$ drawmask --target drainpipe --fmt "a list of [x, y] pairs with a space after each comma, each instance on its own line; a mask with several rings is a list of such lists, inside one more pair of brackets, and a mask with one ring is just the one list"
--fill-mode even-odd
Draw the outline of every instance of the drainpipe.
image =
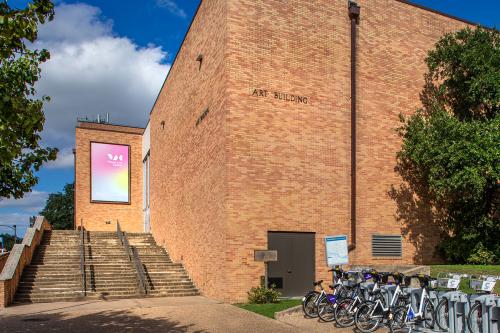
[[356, 27], [359, 22], [360, 8], [354, 1], [348, 1], [348, 12], [351, 24], [351, 243], [349, 246], [349, 251], [356, 249], [356, 201], [357, 197], [356, 192], [356, 53]]

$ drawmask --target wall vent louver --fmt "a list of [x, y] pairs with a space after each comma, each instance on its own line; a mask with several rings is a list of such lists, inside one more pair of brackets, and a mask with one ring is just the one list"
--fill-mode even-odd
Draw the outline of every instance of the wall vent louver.
[[402, 237], [399, 235], [372, 235], [372, 257], [402, 257]]

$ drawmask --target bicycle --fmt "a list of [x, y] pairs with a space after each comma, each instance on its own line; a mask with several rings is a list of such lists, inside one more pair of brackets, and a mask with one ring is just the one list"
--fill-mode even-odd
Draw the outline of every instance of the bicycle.
[[320, 280], [313, 283], [315, 290], [318, 286], [320, 289], [320, 293], [316, 290], [311, 291], [303, 297], [302, 301], [302, 305], [303, 311], [306, 316], [310, 318], [314, 318], [318, 317], [318, 313], [317, 304], [320, 298], [326, 295], [326, 293], [322, 285], [324, 280]]
[[389, 304], [385, 306], [385, 302], [379, 298], [373, 301], [365, 301], [359, 306], [354, 316], [356, 328], [363, 333], [369, 333], [374, 331], [380, 327], [381, 327], [384, 322], [389, 328], [392, 333], [395, 321], [393, 320], [394, 318], [393, 309], [400, 305], [401, 300], [404, 299], [403, 291], [401, 285], [402, 283], [407, 281], [406, 277], [401, 273], [396, 272], [389, 275], [393, 277], [396, 288]]
[[414, 309], [411, 303], [411, 300], [405, 297], [406, 304], [403, 306], [399, 306], [393, 310], [395, 325], [392, 327], [402, 328], [403, 326], [407, 326], [410, 333], [413, 326], [417, 323], [423, 321], [425, 327], [431, 329], [434, 327], [435, 315], [434, 307], [430, 299], [428, 291], [429, 288], [434, 288], [438, 285], [436, 280], [427, 275], [414, 275], [409, 278], [418, 278], [420, 283], [421, 289], [420, 301], [419, 302], [418, 309]]
[[[444, 331], [448, 331], [449, 325], [449, 301], [447, 297], [443, 296], [436, 307], [435, 318], [436, 323], [439, 328]], [[450, 291], [458, 291], [462, 277], [463, 278], [468, 276], [465, 274], [454, 274], [446, 273], [444, 274], [440, 273], [437, 277], [437, 282], [438, 288], [446, 289]]]
[[[475, 301], [469, 311], [467, 318], [467, 326], [470, 332], [483, 332], [483, 324], [482, 320], [483, 310], [482, 305], [479, 301]], [[483, 295], [491, 294], [497, 281], [500, 277], [488, 276], [480, 276], [475, 279], [471, 278], [470, 283], [470, 287], [478, 291], [482, 292]]]
[[[334, 312], [335, 320], [338, 326], [343, 327], [348, 327], [354, 325], [354, 317], [359, 305], [366, 301], [364, 293], [361, 290], [361, 281], [355, 286], [355, 292], [352, 293], [351, 297], [346, 298], [338, 302]], [[385, 304], [383, 297], [380, 292], [379, 282], [387, 275], [384, 275], [373, 270], [369, 272], [363, 271], [362, 276], [363, 282], [372, 279], [374, 284], [371, 290], [367, 292], [368, 296], [368, 300], [372, 301], [379, 298]]]
[[[332, 294], [327, 294], [322, 285], [324, 280], [320, 280], [313, 283], [315, 290], [311, 291], [305, 295], [302, 299], [302, 308], [304, 313], [306, 317], [313, 318], [319, 317], [318, 306], [321, 301], [325, 299], [335, 301], [332, 297], [326, 295], [334, 295]], [[338, 274], [342, 277], [344, 271], [340, 268], [335, 268], [328, 271], [330, 272], [334, 272], [334, 275]], [[335, 286], [329, 285], [329, 286], [334, 292], [338, 288], [338, 284], [333, 285]], [[315, 289], [318, 287], [321, 288], [319, 292]]]
[[327, 294], [319, 298], [317, 305], [319, 319], [325, 322], [330, 322], [334, 320], [333, 312], [336, 307], [339, 300], [343, 299], [348, 296], [349, 291], [349, 287], [345, 285], [345, 282], [348, 278], [348, 273], [343, 271], [340, 269], [333, 269], [329, 271], [333, 271], [335, 284], [329, 288], [333, 289], [333, 294]]

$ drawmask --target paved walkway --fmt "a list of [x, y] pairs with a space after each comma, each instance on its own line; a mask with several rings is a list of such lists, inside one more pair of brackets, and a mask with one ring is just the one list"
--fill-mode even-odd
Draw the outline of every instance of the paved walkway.
[[329, 332], [338, 333], [353, 333], [353, 328], [339, 328], [335, 327], [334, 323], [328, 323], [320, 321], [318, 318], [309, 318], [305, 317], [300, 307], [300, 311], [294, 312], [290, 314], [285, 315], [279, 318], [279, 321], [289, 325], [302, 332], [315, 333], [325, 333]]
[[123, 300], [72, 302], [34, 304], [10, 307], [0, 311], [0, 332], [10, 333], [19, 332], [27, 333], [62, 332], [66, 333], [153, 332], [157, 333], [168, 332], [178, 333], [191, 332], [201, 333], [208, 332], [277, 333], [294, 332], [304, 332], [303, 329], [293, 327], [286, 323], [264, 317], [228, 304], [224, 304], [199, 296], [193, 297], [129, 299]]
[[[360, 333], [355, 327], [343, 328], [336, 327], [333, 322], [328, 323], [320, 321], [318, 318], [306, 318], [300, 308], [300, 311], [295, 312], [282, 316], [279, 320], [283, 323], [287, 324], [302, 332], [313, 333], [326, 333], [330, 332], [335, 333]], [[389, 331], [385, 328], [381, 328], [376, 331], [378, 333], [386, 333]]]

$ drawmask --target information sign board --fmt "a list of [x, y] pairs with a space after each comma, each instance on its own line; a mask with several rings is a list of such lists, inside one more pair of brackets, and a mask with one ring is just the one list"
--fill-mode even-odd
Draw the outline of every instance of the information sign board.
[[338, 235], [336, 236], [329, 236], [325, 237], [325, 247], [326, 251], [327, 265], [330, 267], [337, 265], [348, 264], [348, 252], [347, 235]]

